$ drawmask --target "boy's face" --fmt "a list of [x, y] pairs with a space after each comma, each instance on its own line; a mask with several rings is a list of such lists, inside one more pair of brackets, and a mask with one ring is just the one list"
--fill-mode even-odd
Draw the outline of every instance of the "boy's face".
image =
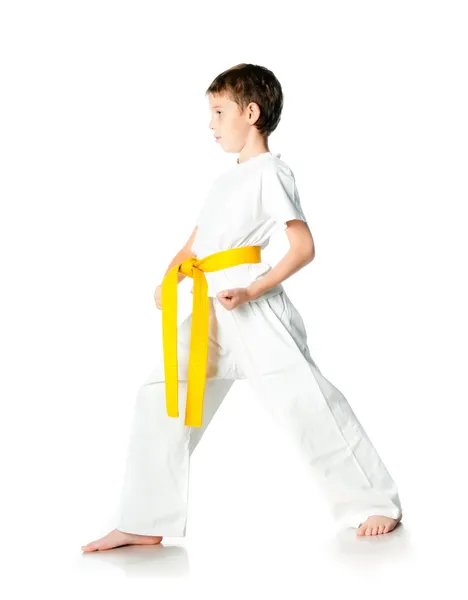
[[253, 130], [252, 125], [258, 117], [255, 115], [256, 109], [256, 104], [251, 103], [243, 112], [239, 106], [226, 95], [215, 95], [209, 94], [209, 106], [211, 117], [209, 126], [216, 138], [220, 138], [217, 141], [226, 152], [240, 152]]

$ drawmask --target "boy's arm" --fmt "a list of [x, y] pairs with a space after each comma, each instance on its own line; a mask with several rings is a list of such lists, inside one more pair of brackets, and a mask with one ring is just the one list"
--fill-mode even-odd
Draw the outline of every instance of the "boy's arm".
[[248, 293], [253, 300], [258, 297], [268, 290], [281, 283], [314, 259], [315, 255], [315, 247], [312, 235], [306, 222], [298, 219], [287, 221], [286, 233], [290, 244], [290, 248], [283, 258], [268, 272], [264, 275], [260, 277], [247, 287]]
[[[189, 238], [183, 247], [175, 256], [172, 260], [167, 269], [165, 275], [171, 268], [189, 258], [194, 256], [192, 250], [192, 245], [196, 235], [199, 226], [196, 226], [193, 231]], [[187, 276], [180, 272], [178, 274], [178, 283], [179, 283]]]

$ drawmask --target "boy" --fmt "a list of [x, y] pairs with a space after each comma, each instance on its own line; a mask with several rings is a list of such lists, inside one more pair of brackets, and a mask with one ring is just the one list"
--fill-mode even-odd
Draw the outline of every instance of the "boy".
[[[190, 238], [168, 267], [163, 283], [155, 291], [156, 306], [163, 309], [164, 357], [138, 391], [117, 530], [81, 548], [85, 551], [104, 550], [128, 544], [159, 544], [164, 536], [185, 536], [186, 528], [190, 456], [234, 381], [247, 378], [259, 398], [294, 439], [329, 500], [332, 513], [341, 522], [357, 529], [357, 535], [374, 535], [392, 532], [403, 516], [396, 486], [344, 396], [324, 377], [310, 356], [303, 320], [283, 288], [282, 282], [315, 258], [314, 241], [301, 206], [293, 173], [284, 161], [268, 150], [268, 137], [279, 123], [283, 102], [282, 88], [273, 73], [259, 65], [241, 64], [220, 74], [207, 89], [212, 116], [210, 127], [223, 151], [240, 153], [235, 166], [215, 179]], [[261, 260], [260, 250], [266, 247], [270, 237], [276, 228], [285, 229], [290, 245], [289, 251], [274, 268]], [[187, 274], [193, 278], [194, 309], [175, 332], [172, 328], [176, 322], [177, 285]], [[178, 415], [178, 394], [185, 405]]]

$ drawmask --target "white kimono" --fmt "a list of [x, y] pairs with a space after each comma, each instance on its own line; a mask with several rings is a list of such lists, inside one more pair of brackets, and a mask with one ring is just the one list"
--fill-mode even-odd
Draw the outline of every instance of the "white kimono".
[[[214, 182], [208, 193], [201, 211], [196, 222], [198, 229], [192, 248], [193, 253], [198, 259], [226, 249], [254, 245], [266, 248], [273, 233], [278, 229], [285, 230], [287, 221], [297, 219], [307, 221], [301, 206], [298, 192], [293, 173], [286, 163], [280, 159], [281, 155], [265, 152], [240, 163], [219, 176]], [[243, 264], [219, 271], [205, 273], [208, 284], [208, 295], [214, 297], [223, 289], [247, 286], [273, 268], [269, 263], [262, 261], [261, 263]], [[281, 284], [264, 293], [261, 298], [272, 297], [284, 288]]]
[[[216, 293], [226, 288], [246, 286], [271, 268], [267, 262], [237, 266], [205, 274], [208, 282], [210, 309], [209, 347], [202, 427], [184, 426], [192, 314], [178, 326], [179, 418], [168, 417], [166, 409], [163, 357], [138, 389], [117, 527], [121, 531], [139, 534], [182, 537], [186, 535], [190, 456], [235, 380], [247, 379], [255, 394], [297, 444], [314, 478], [328, 499], [332, 515], [344, 526], [357, 527], [371, 515], [382, 515], [396, 519], [401, 516], [402, 509], [396, 485], [342, 393], [327, 380], [310, 356], [303, 320], [281, 284], [251, 302], [227, 311], [216, 297]], [[215, 181], [197, 221], [199, 229], [192, 249], [198, 258], [229, 248], [248, 245], [260, 245], [263, 249], [276, 228], [285, 228], [287, 220], [306, 219], [302, 210], [292, 172], [279, 155], [266, 152], [237, 165]]]

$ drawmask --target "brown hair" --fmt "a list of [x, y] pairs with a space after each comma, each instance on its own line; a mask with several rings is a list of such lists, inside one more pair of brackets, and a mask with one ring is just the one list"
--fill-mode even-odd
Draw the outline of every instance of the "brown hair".
[[235, 102], [243, 111], [250, 102], [254, 102], [260, 107], [260, 115], [255, 124], [261, 135], [268, 136], [275, 130], [280, 120], [283, 104], [283, 95], [281, 85], [273, 72], [262, 66], [251, 64], [241, 63], [221, 73], [212, 82], [204, 94], [221, 94], [226, 93], [231, 100]]

